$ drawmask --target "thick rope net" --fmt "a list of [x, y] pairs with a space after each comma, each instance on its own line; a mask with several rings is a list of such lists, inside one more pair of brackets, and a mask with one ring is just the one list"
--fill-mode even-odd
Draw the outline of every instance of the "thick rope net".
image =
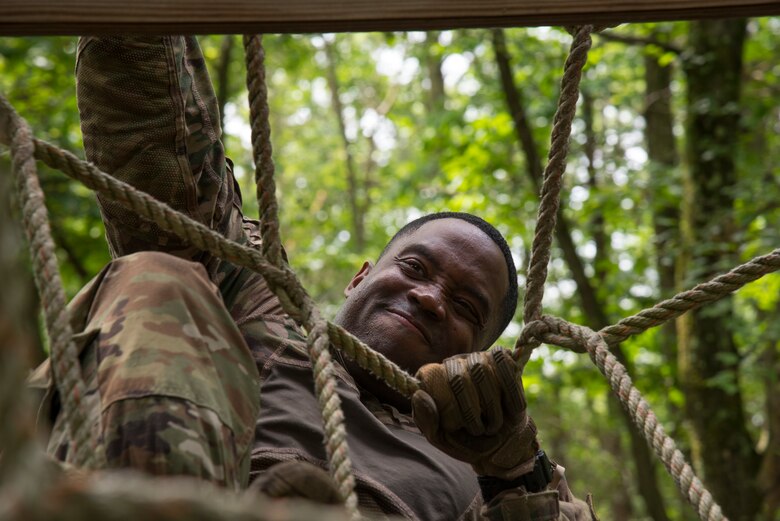
[[[6, 99], [0, 96], [0, 142], [9, 146], [37, 284], [45, 314], [55, 383], [62, 399], [62, 410], [79, 467], [100, 468], [102, 455], [96, 429], [89, 425], [83, 380], [74, 346], [43, 196], [37, 179], [36, 158], [199, 248], [262, 275], [279, 298], [285, 311], [307, 331], [307, 345], [313, 368], [315, 389], [322, 412], [330, 471], [337, 484], [350, 519], [360, 519], [344, 423], [329, 346], [334, 347], [408, 398], [420, 387], [417, 380], [339, 326], [322, 318], [318, 308], [284, 259], [280, 236], [270, 137], [269, 113], [261, 36], [244, 36], [257, 189], [262, 225], [262, 252], [232, 241], [66, 151], [33, 137], [27, 125]], [[534, 350], [541, 342], [589, 354], [686, 498], [693, 504], [701, 520], [718, 521], [726, 519], [712, 496], [687, 463], [621, 365], [609, 351], [609, 346], [727, 295], [766, 274], [780, 269], [780, 248], [597, 332], [542, 313], [542, 302], [572, 123], [579, 94], [579, 83], [591, 43], [591, 33], [600, 29], [591, 25], [568, 28], [574, 37], [561, 80], [561, 92], [554, 121], [548, 163], [545, 173], [527, 281], [524, 308], [525, 326], [516, 343], [515, 357], [521, 372]], [[111, 518], [125, 518], [112, 508], [121, 503], [126, 514], [154, 511], [154, 519], [180, 519], [180, 512], [163, 507], [172, 503], [193, 514], [194, 519], [206, 519], [219, 512], [220, 519], [305, 519], [312, 513], [296, 506], [274, 507], [257, 498], [234, 502], [226, 492], [184, 480], [166, 492], [147, 484], [151, 478], [136, 479], [137, 490], [123, 487], [122, 481], [102, 478], [92, 480], [90, 489], [57, 481], [8, 480], [51, 489], [70, 510], [55, 510], [34, 499], [41, 494], [20, 493], [17, 486], [0, 488], [0, 519], [47, 519], [58, 513], [63, 520], [81, 508], [95, 512], [111, 512]], [[15, 431], [13, 418], [0, 418], [9, 429], [0, 430], [0, 447], [30, 434]], [[0, 366], [0, 379], [19, 380], [19, 374], [5, 374], [11, 365]], [[4, 394], [0, 399], [0, 412], [13, 409], [6, 402], [15, 398]], [[45, 460], [38, 458], [36, 475], [41, 474]], [[326, 519], [345, 519], [337, 513]], [[52, 465], [50, 473], [62, 472]]]

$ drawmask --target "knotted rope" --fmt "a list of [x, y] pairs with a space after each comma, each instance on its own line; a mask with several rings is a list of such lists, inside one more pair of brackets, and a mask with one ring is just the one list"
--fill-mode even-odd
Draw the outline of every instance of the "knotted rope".
[[34, 155], [34, 141], [29, 127], [26, 122], [15, 113], [6, 99], [0, 97], [0, 125], [4, 130], [0, 132], [8, 139], [20, 202], [23, 223], [27, 237], [32, 261], [34, 278], [43, 306], [46, 327], [50, 342], [52, 375], [60, 395], [63, 419], [71, 442], [69, 449], [74, 453], [73, 461], [80, 466], [99, 466], [105, 456], [98, 448], [97, 432], [93, 431], [85, 401], [86, 387], [83, 380], [76, 347], [72, 340], [72, 331], [53, 241], [43, 194], [38, 178]]
[[717, 503], [696, 475], [675, 443], [665, 432], [648, 404], [633, 384], [624, 366], [609, 352], [607, 344], [602, 336], [586, 327], [572, 324], [558, 318], [543, 315], [537, 320], [526, 325], [518, 342], [527, 345], [542, 342], [566, 347], [580, 353], [587, 352], [594, 363], [609, 382], [611, 387], [618, 397], [647, 441], [672, 477], [682, 493], [696, 508], [700, 518], [707, 521], [722, 521], [726, 519]]

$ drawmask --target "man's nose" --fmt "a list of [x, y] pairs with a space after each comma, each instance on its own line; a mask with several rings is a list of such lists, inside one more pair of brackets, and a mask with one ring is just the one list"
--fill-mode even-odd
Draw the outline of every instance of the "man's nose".
[[432, 284], [422, 284], [412, 288], [409, 292], [409, 296], [411, 300], [418, 304], [419, 307], [433, 318], [437, 320], [443, 320], [446, 313], [443, 296], [441, 289]]

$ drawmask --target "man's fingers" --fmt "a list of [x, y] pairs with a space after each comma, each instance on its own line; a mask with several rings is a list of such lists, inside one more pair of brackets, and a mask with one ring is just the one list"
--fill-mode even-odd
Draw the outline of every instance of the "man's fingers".
[[419, 390], [414, 393], [411, 401], [413, 416], [415, 422], [420, 430], [427, 439], [432, 442], [439, 439], [439, 424], [440, 420], [436, 405], [432, 397], [424, 391]]
[[421, 389], [412, 396], [413, 417], [423, 433], [432, 444], [451, 456], [470, 463], [478, 474], [513, 479], [533, 468], [535, 455], [539, 447], [534, 424], [526, 412], [526, 405], [521, 382], [516, 376], [516, 364], [504, 349], [451, 357], [442, 363], [424, 365], [417, 373]]
[[467, 432], [473, 436], [481, 436], [486, 432], [481, 416], [480, 397], [470, 375], [469, 366], [473, 363], [472, 355], [479, 356], [475, 352], [466, 357], [455, 357], [445, 360], [444, 364], [446, 372], [449, 378], [449, 384], [457, 401], [464, 426]]
[[469, 355], [469, 369], [470, 377], [479, 395], [482, 415], [481, 418], [484, 425], [486, 435], [493, 435], [499, 430], [503, 423], [504, 419], [501, 397], [502, 393], [500, 384], [492, 367], [486, 366], [485, 362], [489, 360], [489, 353], [480, 352]]
[[463, 427], [463, 419], [460, 414], [458, 402], [450, 386], [449, 377], [443, 364], [432, 363], [425, 365], [418, 370], [416, 377], [420, 380], [422, 389], [427, 393], [435, 405], [437, 412], [437, 417], [440, 424], [440, 428], [445, 431], [450, 432], [457, 430]]
[[509, 354], [503, 349], [495, 349], [491, 351], [492, 355], [497, 377], [503, 389], [503, 402], [505, 414], [510, 421], [519, 421], [524, 415], [527, 407], [521, 383], [516, 375], [516, 365]]

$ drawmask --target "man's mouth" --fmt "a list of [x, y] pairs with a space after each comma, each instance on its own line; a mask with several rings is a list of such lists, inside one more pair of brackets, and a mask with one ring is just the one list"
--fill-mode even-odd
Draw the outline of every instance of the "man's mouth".
[[387, 311], [394, 316], [406, 327], [415, 331], [429, 345], [431, 345], [431, 341], [428, 333], [424, 327], [411, 315], [403, 311], [396, 308], [388, 308]]

